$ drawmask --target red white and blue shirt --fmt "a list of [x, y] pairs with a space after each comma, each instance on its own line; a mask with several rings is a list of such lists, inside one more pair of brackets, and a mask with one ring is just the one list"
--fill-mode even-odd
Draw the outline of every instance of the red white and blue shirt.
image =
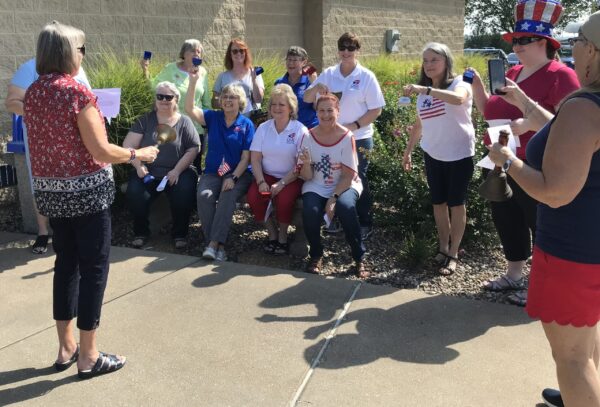
[[[24, 101], [24, 118], [28, 131], [28, 140], [30, 152], [34, 192], [37, 206], [41, 214], [53, 218], [69, 218], [94, 213], [107, 209], [113, 202], [115, 189], [111, 164], [96, 161], [88, 151], [83, 142], [77, 123], [78, 114], [90, 103], [97, 109], [100, 120], [104, 120], [97, 106], [95, 95], [87, 88], [73, 79], [69, 74], [53, 73], [41, 76], [27, 90]], [[106, 131], [103, 136], [107, 138]]]

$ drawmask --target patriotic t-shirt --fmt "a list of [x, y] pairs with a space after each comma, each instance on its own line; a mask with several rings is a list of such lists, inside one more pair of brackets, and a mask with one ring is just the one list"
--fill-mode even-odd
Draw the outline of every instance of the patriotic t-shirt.
[[356, 150], [355, 141], [350, 130], [337, 140], [334, 144], [326, 145], [319, 143], [310, 131], [303, 139], [301, 145], [301, 149], [308, 148], [312, 160], [313, 178], [304, 182], [302, 189], [302, 193], [313, 192], [325, 198], [330, 198], [333, 194], [342, 174], [342, 166], [349, 167], [354, 173], [354, 177], [352, 181], [351, 188], [357, 191], [359, 196], [363, 189], [361, 181], [358, 175], [358, 160]]
[[452, 105], [430, 95], [420, 94], [417, 98], [417, 112], [422, 123], [422, 136], [420, 144], [423, 150], [435, 159], [442, 161], [456, 161], [474, 155], [475, 132], [471, 118], [473, 100], [472, 95], [471, 85], [463, 81], [461, 76], [457, 76], [446, 90], [453, 91], [462, 86], [468, 93], [468, 99], [460, 105]]

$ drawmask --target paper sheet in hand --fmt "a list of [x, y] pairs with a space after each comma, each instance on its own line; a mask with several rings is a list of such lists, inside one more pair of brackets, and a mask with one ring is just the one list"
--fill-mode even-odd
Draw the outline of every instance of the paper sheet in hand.
[[157, 192], [160, 192], [164, 190], [166, 186], [168, 179], [167, 175], [166, 177], [165, 175], [159, 184], [156, 189]]
[[120, 110], [121, 88], [105, 88], [103, 89], [94, 89], [93, 92], [97, 97], [97, 103], [102, 113], [105, 118], [116, 118]]
[[[498, 142], [500, 130], [506, 130], [509, 134], [508, 143], [508, 147], [516, 154], [517, 143], [517, 139], [513, 135], [509, 124], [503, 124], [505, 125], [494, 126], [487, 129], [492, 144]], [[491, 161], [487, 155], [475, 165], [492, 170], [495, 168], [495, 164]], [[489, 122], [494, 122], [493, 120]]]
[[264, 221], [266, 222], [268, 218], [269, 218], [273, 211], [273, 207], [272, 200], [269, 200], [268, 206], [267, 206], [265, 214]]
[[[502, 127], [500, 126], [510, 125], [511, 121], [512, 120], [506, 119], [497, 119], [493, 120], [487, 120], [487, 121], [489, 128]], [[515, 140], [516, 148], [521, 147], [519, 137], [513, 135]], [[508, 131], [512, 134], [512, 131], [509, 127]]]

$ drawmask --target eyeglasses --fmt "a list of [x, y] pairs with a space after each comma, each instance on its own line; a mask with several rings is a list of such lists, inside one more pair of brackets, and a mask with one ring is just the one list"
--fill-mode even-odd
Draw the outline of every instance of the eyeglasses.
[[580, 41], [586, 41], [586, 38], [582, 36], [577, 36], [579, 37], [570, 38], [569, 37], [568, 42], [571, 47], [574, 47], [577, 42]]
[[343, 46], [339, 46], [338, 49], [339, 51], [343, 51], [348, 50], [346, 51], [352, 52], [356, 51], [358, 49], [356, 46], [352, 45], [341, 45]]
[[527, 45], [533, 42], [537, 42], [543, 39], [539, 37], [520, 37], [518, 38], [512, 38], [512, 45], [523, 45], [521, 46]]
[[221, 95], [221, 99], [226, 100], [232, 100], [239, 99], [239, 96], [235, 95], [227, 94], [223, 94], [225, 95]]
[[160, 101], [164, 100], [168, 101], [172, 101], [175, 96], [176, 95], [174, 95], [156, 94], [156, 99]]
[[76, 49], [79, 50], [83, 56], [85, 56], [86, 50], [85, 44], [81, 46]]
[[245, 54], [245, 49], [231, 49], [231, 53], [234, 55], [241, 54]]
[[286, 58], [286, 62], [293, 63], [298, 63], [302, 61], [302, 59], [300, 58]]

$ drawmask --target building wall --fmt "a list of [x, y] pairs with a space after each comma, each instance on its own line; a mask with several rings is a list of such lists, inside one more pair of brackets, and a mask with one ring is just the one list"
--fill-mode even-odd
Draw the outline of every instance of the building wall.
[[83, 29], [87, 33], [86, 46], [89, 53], [100, 52], [104, 48], [111, 48], [116, 51], [141, 55], [145, 49], [171, 60], [176, 58], [183, 39], [198, 38], [205, 44], [205, 64], [220, 70], [228, 42], [233, 37], [246, 38], [254, 53], [283, 53], [291, 45], [300, 45], [306, 48], [312, 61], [319, 67], [331, 65], [337, 61], [336, 39], [345, 31], [352, 31], [359, 35], [363, 42], [361, 57], [385, 53], [384, 36], [386, 28], [399, 29], [402, 35], [400, 42], [400, 55], [417, 56], [426, 42], [434, 40], [447, 43], [453, 51], [461, 51], [463, 43], [464, 0], [202, 0], [0, 0], [0, 133], [5, 134], [10, 131], [10, 115], [4, 110], [4, 100], [11, 77], [20, 64], [34, 55], [37, 34], [44, 24], [54, 19]]
[[269, 54], [282, 54], [292, 45], [298, 45], [303, 46], [304, 39], [303, 36], [303, 2], [298, 0], [246, 0], [246, 38], [249, 45], [253, 50], [259, 50], [264, 53]]
[[362, 41], [361, 57], [385, 54], [385, 29], [396, 29], [400, 30], [399, 52], [401, 56], [413, 57], [419, 55], [426, 42], [433, 41], [446, 43], [452, 50], [462, 52], [463, 47], [464, 13], [464, 0], [422, 0], [418, 1], [400, 0], [323, 0], [323, 60], [325, 66], [333, 64], [337, 59], [337, 40], [342, 33], [349, 31], [356, 33]]

